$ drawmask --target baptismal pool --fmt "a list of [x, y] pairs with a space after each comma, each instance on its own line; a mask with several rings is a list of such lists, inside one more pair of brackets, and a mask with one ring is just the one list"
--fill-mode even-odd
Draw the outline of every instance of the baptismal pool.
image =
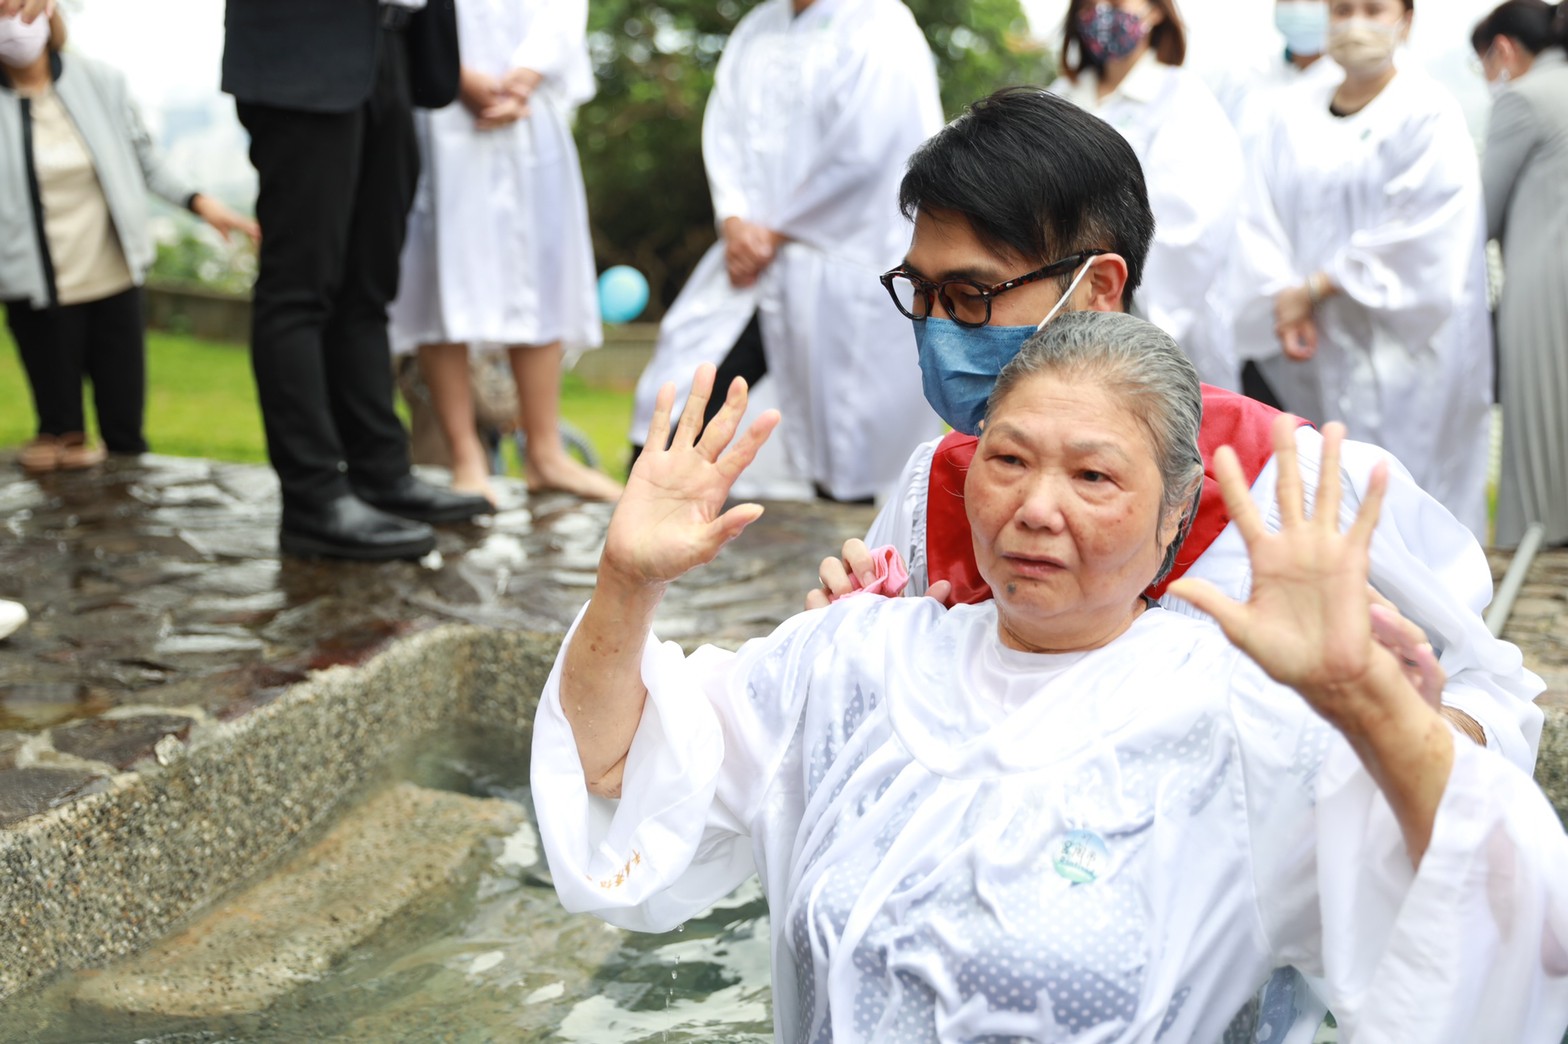
[[[445, 900], [438, 911], [385, 932], [319, 980], [306, 984], [264, 1012], [198, 1021], [109, 1016], [76, 1003], [72, 978], [0, 1007], [0, 1041], [36, 1044], [272, 1044], [276, 1042], [560, 1042], [564, 1044], [619, 1044], [623, 1042], [713, 1042], [763, 1044], [772, 1040], [766, 907], [757, 886], [749, 884], [705, 915], [661, 936], [615, 930], [595, 918], [564, 913], [551, 887], [532, 823], [526, 822], [488, 857], [474, 885]], [[471, 745], [443, 742], [419, 755], [409, 775], [420, 785], [509, 800], [532, 813], [525, 774], [495, 769], [496, 759], [473, 754]]]

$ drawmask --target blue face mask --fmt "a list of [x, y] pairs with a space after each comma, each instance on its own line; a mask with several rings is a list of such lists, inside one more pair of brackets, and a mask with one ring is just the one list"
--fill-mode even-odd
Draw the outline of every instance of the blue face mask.
[[1275, 7], [1275, 25], [1285, 38], [1287, 49], [1293, 55], [1308, 56], [1325, 54], [1327, 47], [1329, 16], [1329, 6], [1326, 0], [1280, 0]]
[[1038, 325], [966, 327], [950, 319], [931, 317], [912, 321], [926, 399], [940, 417], [956, 431], [969, 435], [978, 434], [994, 384], [1003, 367], [1017, 354], [1027, 340], [1046, 325], [1063, 308], [1093, 263], [1086, 262], [1045, 318]]

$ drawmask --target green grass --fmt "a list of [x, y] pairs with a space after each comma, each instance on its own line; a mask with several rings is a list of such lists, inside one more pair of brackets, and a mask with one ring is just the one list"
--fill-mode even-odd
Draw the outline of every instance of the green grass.
[[[186, 336], [148, 332], [148, 392], [146, 434], [154, 453], [256, 463], [266, 461], [263, 430], [247, 351], [243, 347], [203, 341]], [[624, 479], [628, 450], [627, 433], [632, 410], [632, 393], [591, 389], [570, 372], [563, 379], [561, 406], [563, 418], [585, 433], [599, 454], [603, 468]], [[0, 326], [0, 448], [19, 445], [32, 437], [36, 429], [32, 401], [18, 355], [7, 330]], [[95, 428], [89, 409], [89, 428]]]

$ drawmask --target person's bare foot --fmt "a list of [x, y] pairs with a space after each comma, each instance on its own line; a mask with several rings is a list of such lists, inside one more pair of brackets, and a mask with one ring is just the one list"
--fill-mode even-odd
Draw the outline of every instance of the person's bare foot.
[[583, 464], [563, 453], [558, 457], [538, 461], [531, 459], [527, 462], [527, 487], [530, 493], [565, 492], [588, 500], [609, 501], [617, 500], [623, 491], [622, 485], [607, 475]]
[[489, 473], [487, 469], [472, 471], [466, 469], [454, 468], [451, 488], [454, 492], [475, 494], [485, 497], [494, 508], [498, 506], [498, 494], [489, 481]]

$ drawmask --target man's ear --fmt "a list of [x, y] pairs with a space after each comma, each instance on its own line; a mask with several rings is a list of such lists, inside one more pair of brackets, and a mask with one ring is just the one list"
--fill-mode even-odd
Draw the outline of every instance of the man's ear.
[[1109, 312], [1121, 312], [1125, 310], [1123, 303], [1123, 293], [1127, 283], [1128, 273], [1126, 261], [1119, 254], [1111, 253], [1095, 257], [1090, 269], [1078, 291], [1080, 297], [1079, 310], [1087, 310]]

